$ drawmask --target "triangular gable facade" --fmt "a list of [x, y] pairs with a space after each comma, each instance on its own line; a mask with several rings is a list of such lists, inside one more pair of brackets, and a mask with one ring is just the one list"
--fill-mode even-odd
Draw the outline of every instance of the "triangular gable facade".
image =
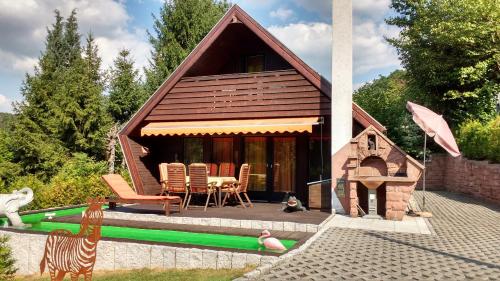
[[[302, 76], [312, 85], [318, 89], [326, 98], [330, 98], [331, 86], [329, 82], [311, 68], [252, 18], [238, 6], [234, 5], [222, 18], [181, 64], [165, 81], [150, 98], [132, 118], [121, 131], [119, 135], [130, 135], [146, 118], [154, 109], [187, 73], [196, 62], [210, 47], [230, 24], [240, 23], [249, 29], [260, 39], [287, 62]], [[371, 125], [384, 132], [386, 128], [358, 106], [353, 103], [353, 118], [365, 127]]]

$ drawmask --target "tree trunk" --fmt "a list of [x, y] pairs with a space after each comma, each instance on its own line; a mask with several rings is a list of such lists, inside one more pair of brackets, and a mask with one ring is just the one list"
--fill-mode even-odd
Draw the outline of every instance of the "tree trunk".
[[107, 151], [108, 157], [107, 156], [108, 160], [107, 159], [108, 165], [108, 173], [112, 175], [115, 171], [116, 151], [117, 136], [118, 130], [118, 124], [115, 123], [111, 128], [107, 135], [108, 139]]

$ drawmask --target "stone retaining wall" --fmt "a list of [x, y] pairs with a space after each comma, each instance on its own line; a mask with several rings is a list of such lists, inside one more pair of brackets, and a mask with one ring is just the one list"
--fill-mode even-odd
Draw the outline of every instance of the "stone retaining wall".
[[[433, 190], [444, 190], [463, 193], [481, 199], [491, 202], [500, 204], [500, 164], [492, 164], [485, 161], [476, 161], [461, 157], [454, 158], [447, 155], [433, 155], [430, 162], [426, 163], [427, 171], [426, 178], [426, 189]], [[418, 188], [421, 189], [423, 181], [419, 181]]]
[[140, 221], [148, 221], [162, 223], [197, 225], [202, 225], [220, 227], [232, 227], [236, 228], [259, 229], [259, 230], [266, 229], [273, 231], [282, 231], [317, 232], [324, 223], [333, 217], [333, 216], [328, 217], [321, 225], [313, 224], [308, 224], [292, 222], [274, 221], [248, 220], [229, 219], [219, 218], [206, 218], [184, 217], [161, 216], [154, 214], [142, 214], [121, 212], [117, 211], [107, 210], [105, 213], [105, 217], [111, 219], [131, 220]]
[[[238, 253], [227, 251], [220, 251], [191, 248], [182, 248], [166, 246], [117, 241], [101, 240], [98, 245], [95, 270], [117, 270], [121, 269], [154, 268], [165, 269], [176, 268], [180, 269], [195, 268], [228, 269], [226, 268], [243, 268], [248, 265], [259, 266], [263, 266], [272, 263], [279, 258], [275, 256], [264, 256], [256, 254], [246, 253]], [[40, 273], [40, 264], [44, 251], [47, 235], [43, 234], [38, 234], [20, 233], [0, 230], [0, 235], [6, 235], [10, 237], [9, 244], [13, 252], [13, 256], [16, 260], [16, 267], [19, 269], [17, 274], [23, 275]], [[44, 272], [48, 272], [47, 267]]]

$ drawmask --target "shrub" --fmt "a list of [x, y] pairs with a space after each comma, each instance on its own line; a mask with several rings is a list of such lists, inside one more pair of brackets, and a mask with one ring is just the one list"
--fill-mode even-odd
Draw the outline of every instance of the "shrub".
[[500, 114], [499, 116], [490, 122], [490, 143], [489, 141], [490, 147], [490, 153], [491, 157], [490, 160], [496, 163], [500, 163]]
[[496, 163], [500, 162], [500, 114], [496, 118], [484, 124], [476, 120], [470, 120], [463, 123], [460, 127], [458, 133], [458, 144], [463, 155], [468, 158], [479, 160], [489, 160]]
[[25, 187], [28, 187], [32, 189], [34, 194], [34, 200], [28, 205], [23, 207], [22, 209], [27, 210], [32, 210], [44, 208], [43, 199], [41, 195], [48, 186], [43, 182], [35, 175], [26, 175], [28, 176], [17, 177], [9, 187], [8, 194], [14, 190], [19, 190]]
[[34, 192], [34, 201], [24, 208], [31, 210], [65, 206], [86, 203], [88, 198], [103, 197], [110, 194], [110, 189], [101, 181], [101, 176], [107, 172], [106, 162], [102, 161], [95, 161], [83, 153], [75, 153], [73, 157], [69, 158], [58, 172], [51, 178], [49, 182], [45, 183], [38, 177], [34, 175], [30, 175], [19, 177], [9, 186], [8, 193], [15, 189], [19, 190], [24, 187], [30, 187]]
[[15, 261], [13, 257], [12, 256], [12, 252], [8, 244], [7, 244], [9, 237], [7, 236], [1, 236], [0, 239], [0, 280], [11, 280], [14, 278], [14, 274], [17, 272], [17, 268], [15, 268]]
[[47, 207], [52, 207], [63, 206], [86, 203], [87, 198], [99, 197], [103, 197], [110, 194], [110, 189], [101, 181], [101, 176], [107, 172], [107, 166], [105, 161], [96, 161], [82, 153], [77, 153], [68, 161], [67, 161], [59, 171], [50, 181], [47, 188], [43, 190], [42, 197], [42, 206]]

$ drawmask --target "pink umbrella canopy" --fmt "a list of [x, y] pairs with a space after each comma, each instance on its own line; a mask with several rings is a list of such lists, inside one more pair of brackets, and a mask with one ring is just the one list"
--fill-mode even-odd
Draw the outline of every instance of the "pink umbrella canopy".
[[427, 135], [433, 138], [437, 144], [438, 144], [454, 157], [460, 156], [460, 152], [457, 145], [454, 137], [447, 123], [443, 118], [442, 115], [439, 115], [425, 107], [408, 101], [406, 106], [408, 110], [412, 113], [414, 122], [423, 130], [425, 131]]

